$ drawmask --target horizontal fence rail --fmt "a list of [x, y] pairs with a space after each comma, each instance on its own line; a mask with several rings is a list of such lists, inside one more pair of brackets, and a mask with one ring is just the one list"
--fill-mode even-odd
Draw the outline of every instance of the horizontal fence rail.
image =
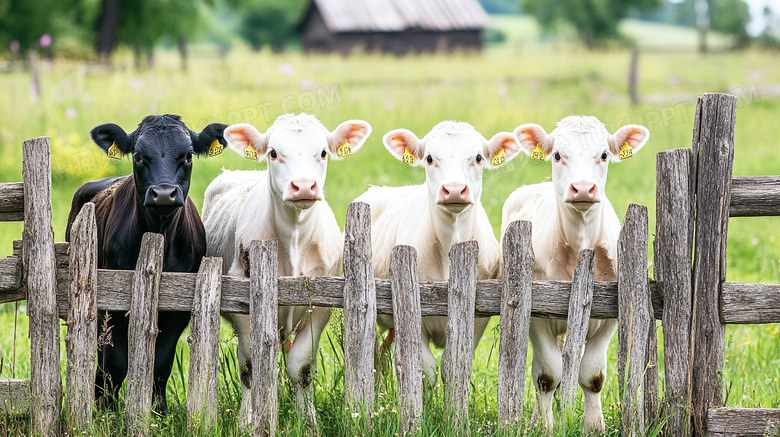
[[729, 217], [764, 216], [780, 216], [780, 176], [738, 176], [732, 178], [731, 185], [731, 196], [729, 212]]

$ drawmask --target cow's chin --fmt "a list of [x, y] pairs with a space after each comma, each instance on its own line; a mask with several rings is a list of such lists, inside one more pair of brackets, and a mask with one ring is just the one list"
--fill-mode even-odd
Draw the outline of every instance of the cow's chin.
[[173, 215], [182, 207], [178, 205], [171, 205], [169, 206], [147, 206], [146, 209], [152, 213], [163, 218], [169, 217]]
[[305, 210], [310, 208], [317, 203], [318, 199], [285, 199], [285, 204], [289, 206], [298, 210]]
[[452, 214], [459, 214], [467, 210], [467, 209], [473, 205], [470, 203], [439, 203], [438, 206], [445, 211]]
[[570, 201], [565, 202], [569, 207], [574, 209], [582, 213], [588, 212], [595, 205], [601, 202], [598, 201], [594, 202], [579, 201], [577, 202]]

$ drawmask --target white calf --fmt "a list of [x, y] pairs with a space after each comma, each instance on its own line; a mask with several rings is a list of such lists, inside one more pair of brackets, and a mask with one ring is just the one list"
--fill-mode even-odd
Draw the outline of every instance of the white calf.
[[[641, 149], [649, 137], [649, 131], [641, 125], [626, 125], [611, 136], [602, 123], [593, 116], [569, 116], [560, 121], [549, 136], [539, 124], [524, 124], [514, 130], [521, 147], [535, 159], [552, 159], [552, 182], [520, 187], [509, 196], [503, 208], [502, 234], [513, 220], [529, 220], [533, 224], [534, 280], [571, 280], [580, 249], [595, 250], [595, 281], [615, 281], [617, 242], [620, 230], [620, 222], [604, 191], [609, 161], [624, 159]], [[553, 427], [552, 396], [562, 377], [562, 359], [558, 339], [566, 330], [566, 321], [531, 318], [530, 337], [533, 347], [533, 380], [538, 395], [533, 418], [541, 419], [546, 427]], [[584, 393], [583, 429], [603, 432], [605, 427], [601, 408], [600, 393], [605, 380], [607, 347], [618, 323], [614, 320], [591, 320], [589, 326], [578, 378]]]
[[[237, 124], [227, 127], [224, 136], [230, 148], [245, 156], [268, 161], [268, 171], [225, 171], [212, 182], [206, 190], [202, 216], [207, 235], [207, 251], [209, 256], [222, 256], [226, 275], [248, 276], [247, 259], [243, 252], [248, 251], [251, 240], [278, 240], [278, 272], [280, 276], [335, 276], [340, 274], [343, 242], [342, 235], [333, 213], [323, 196], [328, 156], [339, 157], [355, 152], [362, 146], [371, 131], [370, 124], [359, 120], [346, 121], [330, 133], [313, 115], [281, 115], [264, 134], [248, 124]], [[287, 369], [296, 394], [296, 402], [310, 422], [316, 426], [311, 380], [315, 373], [316, 351], [321, 333], [330, 318], [330, 308], [279, 307], [279, 329], [283, 340], [294, 335], [294, 340], [287, 354]], [[249, 315], [232, 315], [231, 320], [238, 336], [238, 357], [243, 385], [243, 395], [240, 417], [245, 426], [251, 415], [251, 354], [249, 337]]]
[[[401, 187], [373, 187], [355, 200], [370, 203], [372, 215], [372, 251], [375, 277], [388, 278], [392, 248], [396, 245], [411, 245], [417, 250], [418, 270], [420, 281], [446, 281], [449, 276], [449, 249], [455, 243], [474, 240], [479, 244], [479, 279], [497, 278], [500, 270], [500, 249], [487, 216], [480, 202], [483, 169], [496, 167], [513, 158], [520, 151], [515, 139], [510, 133], [497, 133], [489, 142], [469, 124], [445, 121], [438, 124], [422, 140], [406, 129], [393, 130], [384, 136], [383, 142], [392, 155], [408, 164], [425, 166], [426, 172], [426, 184]], [[447, 317], [426, 316], [422, 321], [423, 365], [425, 374], [432, 386], [436, 381], [436, 361], [428, 346], [431, 340], [437, 347], [445, 347]], [[475, 348], [490, 318], [477, 318], [475, 322]], [[393, 329], [393, 317], [380, 315], [377, 319], [380, 328]]]

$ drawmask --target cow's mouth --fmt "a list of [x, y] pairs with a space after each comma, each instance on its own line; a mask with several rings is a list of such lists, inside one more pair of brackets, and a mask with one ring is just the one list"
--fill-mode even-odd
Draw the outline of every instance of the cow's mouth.
[[464, 211], [472, 205], [472, 203], [460, 202], [451, 202], [447, 203], [439, 202], [438, 206], [448, 212], [456, 214]]
[[319, 199], [305, 198], [307, 199], [289, 199], [285, 202], [288, 204], [299, 210], [303, 210], [308, 209], [315, 205]]

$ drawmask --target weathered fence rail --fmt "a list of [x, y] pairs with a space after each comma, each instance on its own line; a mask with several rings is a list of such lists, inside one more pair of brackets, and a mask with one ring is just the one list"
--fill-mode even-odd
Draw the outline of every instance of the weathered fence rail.
[[[160, 238], [148, 234], [135, 272], [96, 269], [94, 210], [87, 204], [75, 224], [73, 245], [52, 242], [48, 138], [25, 141], [24, 183], [0, 183], [0, 221], [25, 220], [24, 240], [14, 243], [14, 255], [0, 259], [0, 303], [28, 299], [28, 311], [37, 331], [31, 334], [31, 380], [0, 379], [0, 413], [30, 412], [32, 430], [41, 435], [54, 435], [63, 399], [59, 377], [59, 317], [68, 320], [68, 364], [64, 405], [70, 428], [88, 426], [92, 414], [96, 311], [130, 311], [131, 343], [125, 418], [130, 435], [145, 435], [151, 411], [150, 347], [156, 334], [155, 310], [193, 311], [188, 411], [191, 425], [208, 428], [216, 415], [217, 348], [220, 312], [252, 314], [253, 366], [254, 383], [253, 434], [273, 435], [277, 418], [276, 384], [278, 338], [275, 334], [276, 305], [344, 307], [347, 368], [344, 395], [349, 407], [369, 420], [374, 396], [372, 375], [375, 313], [394, 314], [398, 355], [397, 370], [402, 432], [419, 430], [422, 414], [422, 383], [418, 317], [428, 315], [449, 316], [448, 346], [441, 364], [449, 424], [462, 432], [468, 432], [468, 398], [474, 316], [501, 316], [498, 387], [499, 426], [512, 427], [522, 418], [529, 317], [569, 318], [562, 389], [563, 408], [570, 408], [577, 391], [577, 369], [589, 319], [618, 318], [619, 368], [623, 435], [639, 435], [665, 417], [665, 435], [760, 435], [778, 430], [780, 409], [710, 408], [722, 405], [718, 374], [723, 364], [725, 323], [780, 323], [780, 285], [725, 282], [725, 247], [729, 217], [780, 215], [780, 176], [731, 177], [735, 104], [733, 96], [706, 94], [698, 101], [692, 149], [671, 150], [658, 153], [654, 281], [647, 280], [648, 211], [640, 205], [630, 205], [619, 241], [618, 282], [594, 282], [592, 252], [582, 251], [573, 281], [531, 281], [532, 258], [530, 223], [513, 223], [504, 237], [504, 277], [500, 280], [475, 280], [475, 244], [466, 243], [453, 247], [451, 260], [453, 275], [448, 282], [418, 283], [414, 249], [395, 247], [390, 281], [372, 278], [369, 213], [366, 205], [350, 205], [345, 238], [345, 277], [276, 277], [274, 242], [254, 242], [250, 250], [250, 278], [221, 276], [219, 258], [204, 258], [199, 274], [160, 272]], [[665, 351], [665, 397], [659, 406], [655, 320], [662, 320]]]

